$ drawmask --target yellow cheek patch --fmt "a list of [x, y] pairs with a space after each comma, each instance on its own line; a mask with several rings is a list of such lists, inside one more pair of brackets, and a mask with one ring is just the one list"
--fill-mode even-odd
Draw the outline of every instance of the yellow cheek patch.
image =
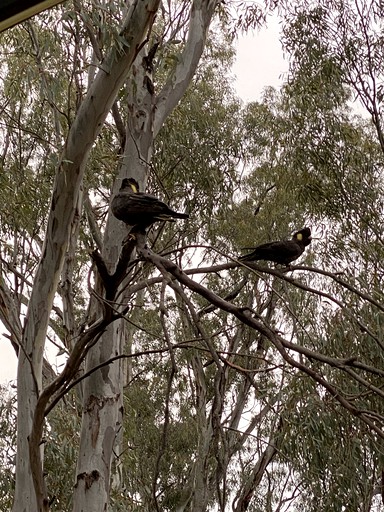
[[297, 240], [301, 241], [303, 239], [303, 235], [300, 233], [298, 233], [296, 239], [297, 237]]
[[132, 189], [134, 193], [137, 193], [138, 192], [136, 186], [132, 183], [130, 183], [131, 189]]

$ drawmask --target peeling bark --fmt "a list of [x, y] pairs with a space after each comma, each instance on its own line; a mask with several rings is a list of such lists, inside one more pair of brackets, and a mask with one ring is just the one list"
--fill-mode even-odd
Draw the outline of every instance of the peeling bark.
[[[19, 358], [18, 379], [18, 427], [16, 469], [16, 489], [13, 510], [17, 512], [24, 510], [49, 510], [47, 501], [42, 466], [37, 447], [32, 447], [37, 457], [30, 468], [28, 439], [32, 428], [34, 413], [42, 385], [42, 365], [45, 340], [50, 313], [62, 270], [72, 222], [76, 209], [78, 196], [89, 151], [98, 134], [136, 55], [148, 27], [152, 21], [158, 6], [158, 0], [138, 1], [134, 2], [128, 13], [120, 35], [127, 41], [122, 51], [117, 51], [113, 48], [105, 60], [78, 111], [74, 122], [70, 130], [56, 175], [46, 233], [41, 260], [36, 273], [24, 329]], [[34, 478], [34, 486], [31, 476], [31, 471]], [[33, 491], [36, 490], [37, 501]]]
[[[119, 417], [118, 413], [121, 400], [121, 392], [120, 383], [122, 379], [119, 361], [103, 368], [85, 380], [84, 391], [84, 397], [87, 401], [84, 406], [79, 455], [78, 460], [73, 511], [88, 511], [106, 510], [109, 502], [111, 464], [113, 459], [113, 450]], [[92, 355], [88, 359], [87, 369], [95, 366], [97, 359], [99, 362], [105, 361], [105, 349], [109, 352], [110, 347], [103, 347], [103, 341], [108, 336], [111, 341], [118, 338], [112, 334], [117, 327], [112, 323], [101, 341], [92, 350]], [[116, 350], [115, 355], [121, 351]]]
[[[161, 92], [156, 96], [152, 86], [151, 67], [148, 63], [153, 56], [146, 56], [144, 51], [136, 58], [128, 86], [128, 110], [130, 114], [126, 128], [124, 152], [118, 178], [113, 187], [112, 196], [120, 187], [122, 178], [132, 176], [139, 182], [141, 189], [145, 189], [155, 137], [169, 115], [181, 99], [193, 77], [204, 48], [207, 33], [217, 1], [195, 0], [192, 6], [188, 40], [178, 64]], [[92, 416], [84, 410], [79, 462], [76, 474], [89, 473], [95, 468], [99, 471], [103, 470], [101, 477], [97, 482], [92, 482], [92, 488], [85, 493], [85, 483], [77, 478], [74, 503], [78, 506], [81, 502], [82, 511], [95, 512], [105, 510], [109, 494], [110, 469], [113, 454], [107, 441], [108, 448], [104, 449], [104, 442], [113, 432], [117, 435], [121, 420], [121, 408], [122, 386], [125, 380], [121, 370], [122, 362], [115, 362], [110, 369], [110, 380], [105, 380], [98, 371], [87, 379], [84, 392], [84, 404], [88, 403], [91, 395], [96, 393], [98, 397], [104, 396], [109, 397], [115, 396], [116, 400], [98, 410], [97, 420], [101, 422], [96, 443], [97, 450], [91, 451], [88, 435], [92, 428]], [[124, 320], [116, 321], [103, 336], [101, 343], [93, 348], [87, 359], [87, 368], [92, 368], [101, 362], [120, 354], [126, 341], [124, 333]], [[127, 232], [126, 226], [109, 214], [106, 227], [102, 255], [108, 271], [112, 273], [117, 268], [123, 242]], [[118, 296], [120, 302], [124, 303], [124, 282], [122, 282]], [[202, 450], [207, 450], [206, 442], [203, 442]], [[202, 474], [197, 470], [196, 479], [200, 478]], [[152, 51], [157, 51], [155, 46]], [[108, 409], [108, 414], [103, 413]]]

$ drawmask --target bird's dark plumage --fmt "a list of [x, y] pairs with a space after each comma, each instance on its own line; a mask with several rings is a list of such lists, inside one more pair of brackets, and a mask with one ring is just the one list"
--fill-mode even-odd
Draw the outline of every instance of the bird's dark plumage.
[[240, 261], [258, 261], [260, 260], [271, 261], [279, 264], [288, 265], [302, 255], [305, 249], [311, 242], [311, 229], [307, 227], [293, 234], [292, 240], [286, 240], [267, 243], [258, 246], [249, 254], [244, 255], [239, 258]]
[[161, 201], [156, 197], [139, 191], [139, 186], [136, 180], [132, 178], [124, 178], [120, 190], [114, 197], [111, 204], [112, 213], [118, 219], [124, 222], [130, 226], [134, 226], [138, 225], [143, 228], [148, 227], [157, 221], [173, 221], [176, 219], [185, 219], [190, 216], [184, 213], [180, 213], [173, 210], [165, 203]]

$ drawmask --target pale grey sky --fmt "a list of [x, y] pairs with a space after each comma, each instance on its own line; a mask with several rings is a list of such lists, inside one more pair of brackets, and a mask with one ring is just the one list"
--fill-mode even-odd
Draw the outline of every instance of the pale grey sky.
[[[269, 86], [279, 87], [283, 82], [289, 65], [284, 60], [279, 38], [279, 26], [276, 18], [272, 17], [268, 19], [268, 27], [256, 33], [240, 36], [238, 40], [238, 52], [236, 61], [233, 67], [233, 72], [235, 76], [235, 87], [239, 96], [246, 102], [258, 100], [264, 87]], [[16, 378], [17, 360], [13, 349], [8, 339], [2, 337], [0, 332], [0, 383], [7, 382]], [[54, 358], [50, 361], [54, 363]]]
[[236, 61], [233, 67], [233, 72], [236, 77], [235, 85], [237, 92], [242, 99], [247, 102], [259, 99], [264, 87], [269, 86], [273, 86], [277, 88], [284, 82], [288, 69], [288, 62], [284, 60], [282, 48], [279, 39], [279, 35], [280, 28], [277, 17], [269, 17], [267, 28], [245, 35], [240, 36], [238, 40]]

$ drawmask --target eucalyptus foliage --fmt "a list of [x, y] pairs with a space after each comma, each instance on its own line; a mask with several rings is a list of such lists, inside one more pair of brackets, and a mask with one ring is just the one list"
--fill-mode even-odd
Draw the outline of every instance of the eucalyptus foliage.
[[[290, 77], [280, 91], [268, 87], [260, 101], [244, 105], [233, 90], [230, 68], [234, 53], [231, 43], [232, 26], [225, 30], [231, 6], [221, 5], [199, 66], [182, 100], [167, 118], [149, 152], [153, 157], [145, 163], [147, 188], [177, 208], [190, 212], [189, 222], [155, 226], [148, 235], [146, 244], [130, 262], [123, 288], [109, 302], [104, 300], [95, 250], [103, 250], [108, 230], [110, 196], [124, 160], [132, 113], [145, 112], [137, 62], [91, 150], [83, 182], [84, 204], [78, 210], [50, 320], [47, 343], [66, 359], [84, 332], [98, 320], [94, 301], [120, 311], [124, 345], [116, 360], [101, 361], [100, 373], [107, 377], [113, 365], [122, 363], [121, 424], [114, 437], [109, 505], [111, 510], [146, 511], [284, 511], [379, 511], [383, 464], [383, 353], [383, 145], [381, 137], [381, 57], [384, 51], [379, 28], [380, 4], [280, 3], [284, 44], [290, 58]], [[59, 154], [98, 65], [112, 46], [118, 54], [125, 46], [119, 30], [126, 3], [80, 4], [75, 0], [2, 35], [0, 102], [3, 106], [1, 176], [1, 319], [13, 344], [19, 351], [22, 326], [41, 252]], [[88, 368], [82, 365], [49, 411], [44, 431], [46, 481], [53, 510], [75, 510], [73, 487], [81, 435], [81, 418], [89, 403], [82, 404]], [[186, 4], [164, 5], [148, 38], [152, 82], [145, 81], [145, 93], [163, 88], [188, 41]], [[289, 270], [255, 263], [246, 268], [235, 261], [242, 248], [283, 238], [309, 224], [315, 237], [303, 260]], [[1, 395], [1, 504], [10, 508], [14, 484], [15, 420], [14, 397]], [[244, 27], [262, 20], [266, 12], [255, 6], [235, 22]], [[45, 362], [43, 375], [48, 383], [60, 372]], [[356, 94], [368, 110], [369, 117], [356, 115]]]

